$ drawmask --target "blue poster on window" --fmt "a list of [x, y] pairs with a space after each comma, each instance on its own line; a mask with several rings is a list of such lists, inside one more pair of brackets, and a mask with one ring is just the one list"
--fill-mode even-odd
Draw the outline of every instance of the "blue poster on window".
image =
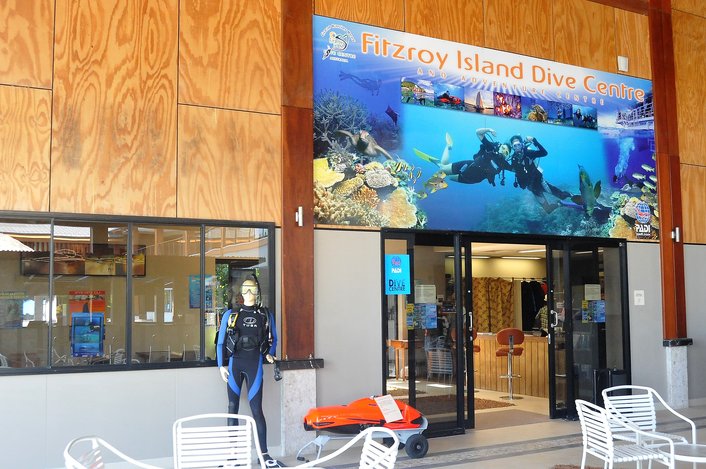
[[313, 25], [315, 214], [317, 224], [469, 231], [611, 237], [639, 240], [659, 238], [659, 225], [652, 83], [648, 80], [350, 22], [315, 15]]
[[104, 313], [78, 312], [72, 313], [71, 320], [71, 348], [72, 356], [77, 357], [83, 357], [102, 356], [104, 348]]
[[387, 295], [410, 294], [410, 282], [409, 255], [395, 254], [385, 256], [385, 292]]

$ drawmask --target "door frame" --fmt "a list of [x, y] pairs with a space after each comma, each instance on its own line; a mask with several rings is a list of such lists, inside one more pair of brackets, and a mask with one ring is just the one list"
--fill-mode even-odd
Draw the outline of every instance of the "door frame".
[[[562, 264], [561, 281], [564, 286], [563, 298], [565, 313], [564, 332], [565, 336], [566, 397], [565, 407], [560, 409], [557, 405], [556, 378], [556, 367], [557, 359], [556, 340], [554, 328], [550, 326], [549, 335], [549, 413], [551, 419], [562, 418], [574, 420], [578, 418], [575, 405], [575, 401], [577, 394], [574, 362], [573, 317], [571, 313], [573, 302], [572, 292], [570, 287], [572, 279], [571, 253], [578, 250], [594, 250], [594, 253], [601, 248], [618, 248], [620, 277], [620, 307], [623, 367], [629, 384], [631, 380], [631, 365], [627, 257], [627, 244], [625, 240], [609, 238], [569, 238], [551, 240], [547, 242], [547, 276], [549, 284], [548, 300], [548, 307], [550, 311], [556, 311], [555, 296], [555, 289], [557, 274], [554, 270], [554, 251], [560, 251]], [[598, 261], [594, 254], [594, 262]]]

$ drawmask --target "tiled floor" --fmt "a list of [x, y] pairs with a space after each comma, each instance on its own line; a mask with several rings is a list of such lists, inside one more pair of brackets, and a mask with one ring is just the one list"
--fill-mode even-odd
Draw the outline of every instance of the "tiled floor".
[[[429, 439], [429, 453], [422, 459], [410, 459], [402, 449], [399, 454], [396, 467], [403, 468], [504, 469], [550, 469], [557, 464], [581, 464], [581, 433], [578, 421], [552, 420], [547, 417], [546, 422], [483, 430], [469, 430], [463, 435]], [[698, 440], [706, 443], [706, 407], [694, 407], [680, 411], [693, 418], [697, 426]], [[523, 410], [548, 414], [546, 399], [525, 399], [514, 401]], [[669, 432], [687, 435], [688, 430], [681, 421], [677, 422], [672, 415], [660, 415], [660, 425]], [[343, 468], [357, 467], [356, 461], [359, 454], [352, 450], [328, 467]], [[601, 461], [590, 456], [587, 463], [592, 466], [602, 466]], [[497, 396], [483, 392], [474, 394], [478, 397], [496, 398]], [[635, 464], [622, 464], [615, 468], [634, 468]], [[692, 468], [692, 464], [677, 464], [677, 468]], [[295, 461], [288, 461], [286, 457], [284, 461], [296, 465]], [[654, 468], [664, 466], [655, 463]], [[498, 411], [491, 409], [486, 412]]]

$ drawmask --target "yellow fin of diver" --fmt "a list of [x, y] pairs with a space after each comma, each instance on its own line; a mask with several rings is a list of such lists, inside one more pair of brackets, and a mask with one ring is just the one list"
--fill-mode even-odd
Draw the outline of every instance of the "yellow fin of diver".
[[413, 149], [413, 151], [417, 157], [418, 157], [426, 161], [430, 162], [434, 164], [438, 164], [441, 160], [438, 158], [433, 157], [427, 154], [416, 149]]

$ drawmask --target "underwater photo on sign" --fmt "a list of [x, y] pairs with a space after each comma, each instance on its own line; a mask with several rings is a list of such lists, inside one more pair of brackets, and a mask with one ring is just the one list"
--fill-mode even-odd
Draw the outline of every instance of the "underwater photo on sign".
[[314, 16], [314, 212], [317, 225], [405, 228], [606, 237], [647, 240], [659, 239], [659, 223], [651, 81], [348, 22]]

